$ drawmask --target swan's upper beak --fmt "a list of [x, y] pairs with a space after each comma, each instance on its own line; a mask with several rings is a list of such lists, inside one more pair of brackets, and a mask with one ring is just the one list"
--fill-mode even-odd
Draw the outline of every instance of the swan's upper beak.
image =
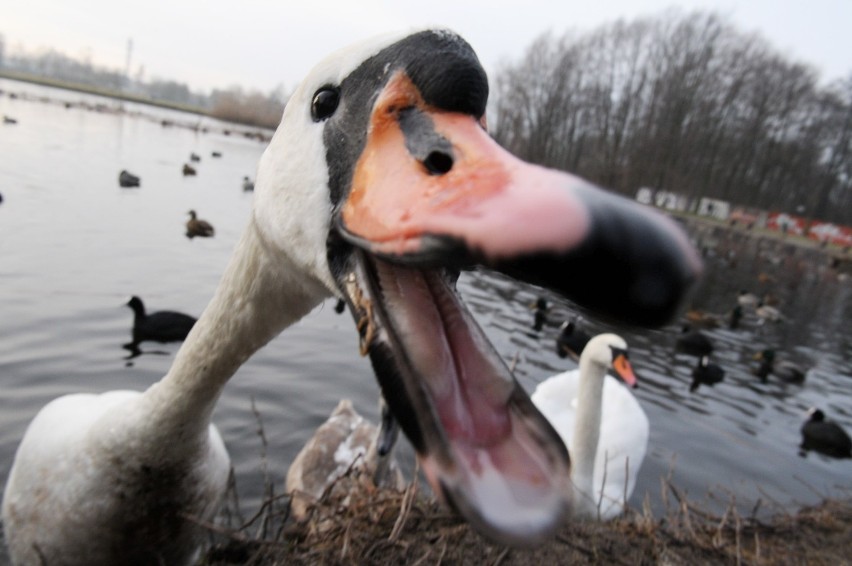
[[488, 136], [480, 120], [465, 114], [437, 110], [424, 102], [413, 84], [401, 70], [389, 81], [374, 103], [365, 145], [352, 174], [350, 192], [340, 206], [329, 250], [338, 282], [357, 321], [364, 353], [369, 353], [389, 407], [414, 446], [433, 489], [483, 532], [502, 542], [530, 545], [560, 526], [571, 501], [569, 458], [561, 439], [528, 398], [454, 291], [457, 269], [479, 264], [554, 290], [596, 312], [628, 323], [663, 324], [674, 312], [701, 269], [698, 257], [676, 225], [661, 215], [596, 188], [577, 177], [527, 164], [511, 156]]
[[638, 386], [637, 380], [630, 363], [625, 353], [621, 353], [617, 354], [613, 361], [612, 365], [613, 369], [619, 378], [626, 383], [629, 387], [634, 388]]

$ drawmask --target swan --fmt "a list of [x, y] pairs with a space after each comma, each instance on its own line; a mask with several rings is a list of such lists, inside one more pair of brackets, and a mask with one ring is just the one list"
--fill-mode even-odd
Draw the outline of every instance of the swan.
[[187, 214], [191, 217], [186, 223], [186, 235], [190, 240], [194, 237], [211, 237], [216, 233], [213, 227], [209, 222], [197, 218], [197, 214], [194, 210], [190, 210]]
[[846, 431], [836, 423], [825, 419], [824, 411], [814, 407], [808, 411], [808, 418], [801, 428], [802, 440], [801, 449], [806, 450], [813, 450], [837, 458], [847, 458], [852, 457], [852, 439]]
[[384, 402], [380, 402], [381, 425], [377, 427], [362, 417], [354, 408], [350, 400], [342, 399], [332, 413], [303, 447], [290, 465], [286, 478], [286, 491], [291, 494], [291, 516], [298, 520], [306, 519], [310, 505], [320, 499], [327, 490], [343, 492], [358, 488], [358, 481], [341, 481], [342, 477], [352, 470], [362, 473], [368, 485], [400, 490], [405, 488], [405, 481], [397, 463], [391, 455], [399, 429]]
[[138, 296], [133, 296], [126, 305], [134, 311], [134, 321], [132, 331], [132, 341], [123, 347], [137, 353], [139, 344], [145, 341], [153, 341], [165, 343], [185, 340], [196, 321], [195, 317], [174, 311], [159, 311], [147, 315], [144, 304]]
[[591, 339], [580, 356], [579, 369], [567, 371], [551, 377], [539, 384], [531, 397], [536, 406], [552, 424], [568, 447], [573, 463], [571, 478], [576, 496], [574, 512], [576, 516], [609, 519], [620, 514], [626, 501], [633, 492], [638, 471], [644, 459], [649, 437], [649, 421], [643, 409], [628, 389], [606, 373], [610, 367], [629, 386], [636, 387], [636, 379], [627, 357], [627, 344], [621, 337], [614, 334], [599, 334]]
[[49, 403], [34, 417], [17, 450], [4, 492], [2, 508], [5, 536], [13, 564], [186, 564], [196, 552], [199, 529], [187, 516], [211, 520], [224, 493], [229, 467], [227, 451], [210, 418], [223, 387], [253, 353], [330, 297], [344, 298], [390, 411], [411, 443], [433, 491], [483, 535], [503, 544], [530, 545], [557, 530], [570, 509], [569, 458], [563, 442], [529, 399], [458, 295], [455, 284], [460, 270], [481, 267], [543, 287], [596, 313], [626, 323], [653, 326], [669, 321], [702, 271], [701, 260], [678, 225], [658, 212], [602, 190], [573, 175], [527, 164], [502, 149], [485, 131], [488, 80], [471, 46], [455, 33], [441, 29], [388, 34], [339, 50], [317, 64], [295, 90], [258, 165], [251, 215], [214, 294], [163, 378], [145, 390], [69, 395]]

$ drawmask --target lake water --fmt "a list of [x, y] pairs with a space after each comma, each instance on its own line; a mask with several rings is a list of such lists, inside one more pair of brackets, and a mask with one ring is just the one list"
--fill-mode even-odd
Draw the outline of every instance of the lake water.
[[[253, 177], [264, 144], [242, 135], [223, 135], [224, 128], [239, 128], [192, 115], [124, 103], [120, 113], [116, 101], [0, 79], [0, 114], [17, 118], [16, 125], [0, 125], [0, 397], [0, 485], [4, 485], [15, 449], [29, 421], [43, 404], [63, 393], [145, 388], [165, 374], [179, 345], [142, 344], [145, 354], [129, 361], [121, 345], [129, 340], [133, 314], [124, 304], [131, 295], [140, 295], [150, 310], [175, 309], [198, 316], [209, 300], [249, 214], [253, 196], [240, 188], [243, 176]], [[666, 477], [700, 504], [722, 510], [734, 496], [745, 513], [760, 499], [762, 510], [792, 510], [826, 496], [848, 496], [852, 483], [852, 461], [799, 453], [799, 429], [807, 409], [815, 404], [852, 432], [852, 282], [840, 280], [821, 255], [779, 243], [695, 228], [692, 236], [708, 250], [706, 275], [695, 295], [695, 305], [714, 312], [730, 310], [740, 287], [775, 293], [788, 319], [780, 324], [757, 325], [754, 315], [747, 315], [740, 330], [706, 330], [716, 344], [714, 359], [728, 372], [724, 382], [689, 393], [694, 358], [673, 353], [680, 323], [655, 331], [611, 328], [587, 318], [590, 330], [619, 331], [628, 341], [641, 387], [635, 391], [651, 422], [650, 445], [631, 504], [640, 506], [646, 494], [655, 510], [662, 511], [660, 479]], [[368, 360], [358, 356], [358, 340], [350, 315], [335, 315], [331, 299], [270, 343], [241, 368], [225, 390], [214, 416], [231, 454], [244, 513], [252, 514], [262, 500], [265, 473], [280, 493], [289, 461], [342, 397], [349, 397], [361, 413], [376, 420], [377, 388]], [[500, 276], [476, 273], [463, 275], [459, 286], [472, 311], [507, 361], [517, 358], [516, 375], [528, 392], [549, 375], [576, 365], [555, 355], [554, 344], [560, 322], [574, 315], [571, 305], [552, 297], [548, 324], [540, 331], [533, 330], [530, 306], [540, 292]], [[803, 386], [762, 383], [749, 373], [754, 351], [772, 346], [784, 357], [812, 367]], [[215, 238], [188, 240], [183, 233], [189, 209], [216, 226]], [[140, 189], [119, 189], [116, 177], [123, 168], [142, 177]], [[201, 156], [197, 177], [184, 177], [180, 171], [192, 151]], [[403, 443], [399, 455], [410, 472], [413, 452]], [[267, 446], [265, 455], [252, 402], [261, 418]], [[758, 273], [770, 275], [773, 281], [759, 283]]]

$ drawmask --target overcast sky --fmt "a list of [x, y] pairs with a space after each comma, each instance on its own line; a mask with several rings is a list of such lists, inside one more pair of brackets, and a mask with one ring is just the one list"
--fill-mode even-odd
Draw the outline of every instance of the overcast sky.
[[131, 71], [135, 74], [143, 66], [146, 80], [156, 77], [183, 81], [198, 91], [237, 85], [267, 92], [281, 84], [288, 92], [323, 55], [358, 39], [385, 31], [436, 24], [456, 30], [472, 44], [489, 73], [493, 73], [501, 61], [518, 59], [535, 37], [548, 30], [560, 35], [568, 29], [586, 31], [616, 19], [659, 14], [672, 6], [686, 12], [698, 9], [711, 10], [729, 19], [743, 31], [759, 33], [787, 57], [815, 65], [824, 80], [847, 77], [852, 69], [852, 0], [524, 0], [518, 3], [500, 0], [400, 0], [396, 1], [370, 0], [151, 0], [129, 3], [112, 0], [4, 0], [0, 30], [5, 39], [7, 53], [23, 48], [30, 52], [51, 47], [76, 57], [87, 56], [94, 64], [124, 69], [128, 42], [132, 38]]

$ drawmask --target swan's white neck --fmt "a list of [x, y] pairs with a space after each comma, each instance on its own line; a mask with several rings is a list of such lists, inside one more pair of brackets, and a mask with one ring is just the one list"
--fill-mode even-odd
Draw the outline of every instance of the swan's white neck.
[[216, 293], [180, 349], [170, 370], [163, 379], [149, 388], [144, 395], [150, 412], [147, 417], [152, 424], [151, 429], [170, 437], [164, 440], [177, 447], [183, 441], [205, 437], [215, 403], [228, 380], [249, 357], [288, 326], [296, 322], [330, 294], [326, 287], [297, 267], [282, 252], [265, 245], [253, 219], [243, 235], [224, 273]]
[[575, 514], [583, 516], [594, 516], [597, 512], [597, 503], [594, 488], [594, 469], [600, 433], [602, 396], [606, 368], [590, 356], [580, 358], [580, 382], [578, 391], [575, 427], [570, 449], [572, 464], [571, 480], [574, 488]]

